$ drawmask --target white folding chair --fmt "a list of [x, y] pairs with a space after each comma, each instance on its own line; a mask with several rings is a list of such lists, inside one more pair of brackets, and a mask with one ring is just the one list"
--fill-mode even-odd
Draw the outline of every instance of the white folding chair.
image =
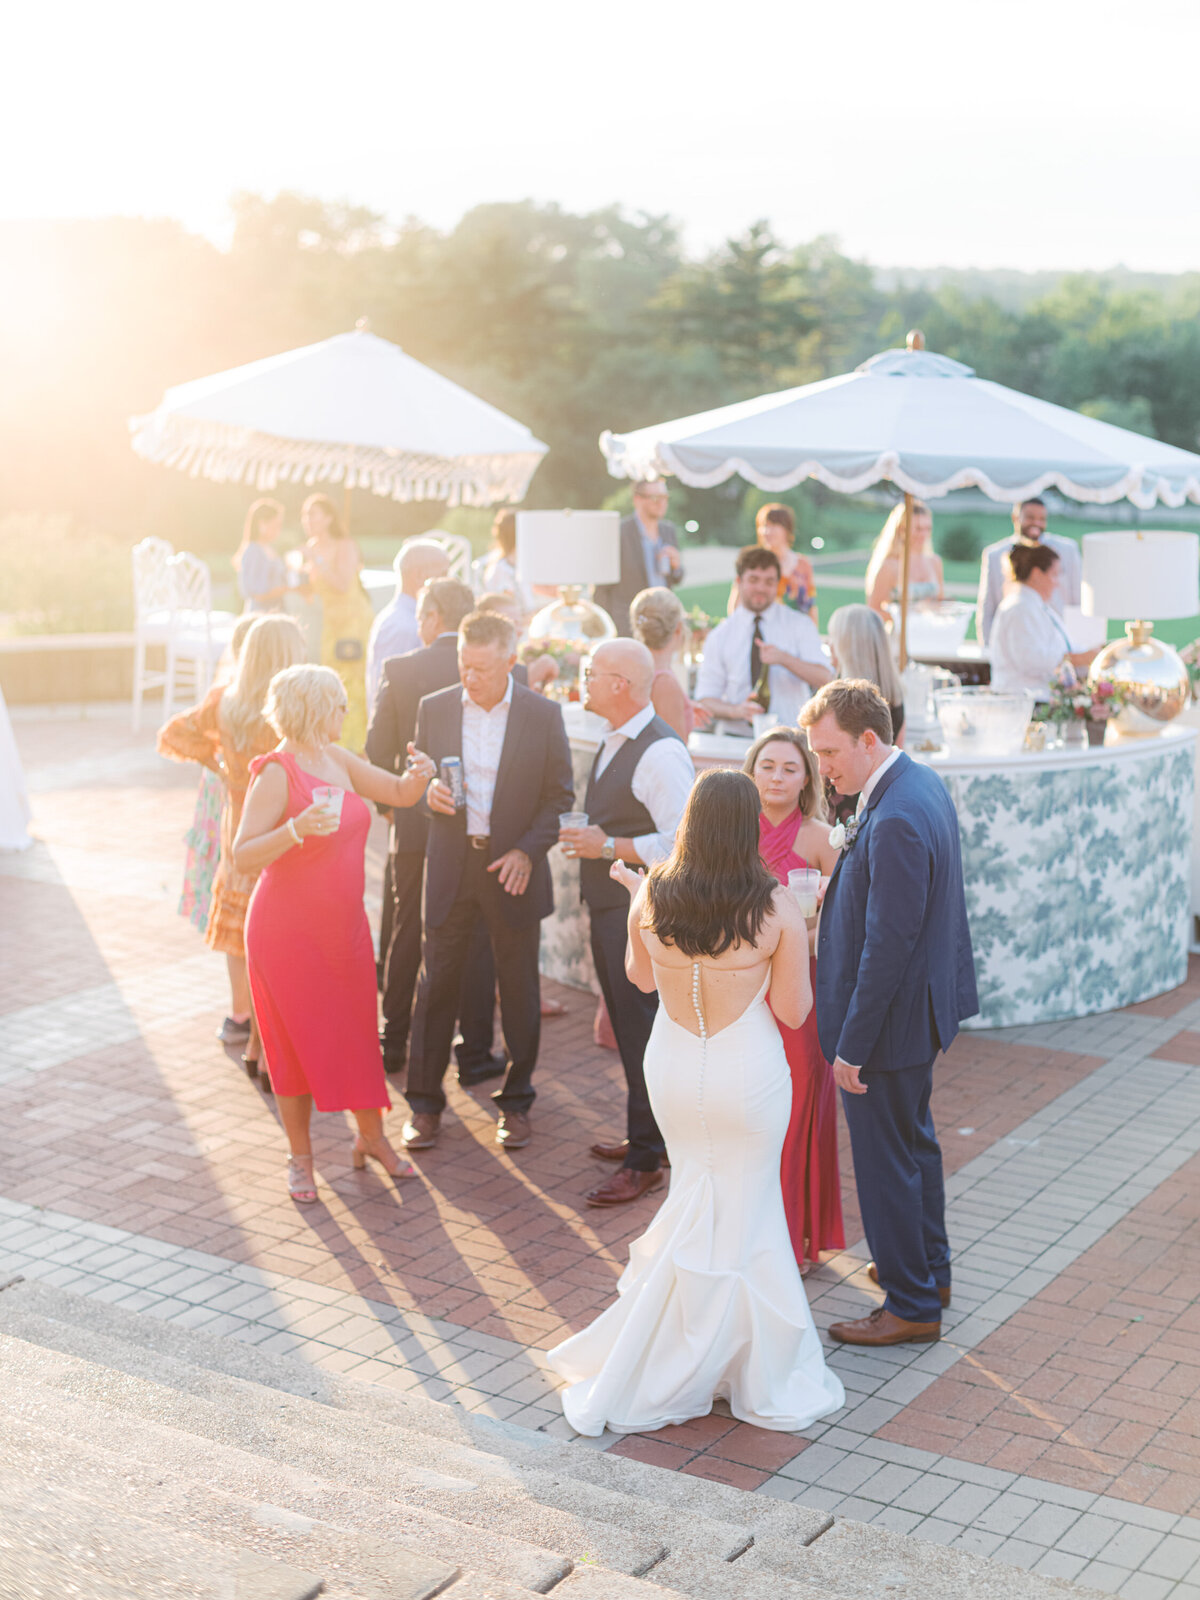
[[164, 721], [172, 715], [177, 704], [190, 705], [201, 700], [211, 684], [217, 663], [230, 640], [236, 619], [232, 613], [213, 611], [211, 603], [211, 573], [204, 562], [190, 552], [179, 552], [168, 563], [171, 585], [171, 612], [168, 632], [163, 714]]
[[172, 607], [172, 581], [169, 563], [174, 554], [173, 546], [165, 540], [148, 536], [132, 550], [132, 566], [135, 618], [135, 648], [133, 682], [132, 725], [135, 732], [140, 728], [143, 698], [148, 690], [161, 689], [165, 692], [168, 674], [165, 670], [150, 671], [146, 665], [147, 648], [152, 645], [168, 647]]
[[471, 587], [471, 569], [473, 554], [470, 541], [463, 535], [438, 531], [424, 537], [441, 546], [446, 552], [451, 563], [447, 575]]

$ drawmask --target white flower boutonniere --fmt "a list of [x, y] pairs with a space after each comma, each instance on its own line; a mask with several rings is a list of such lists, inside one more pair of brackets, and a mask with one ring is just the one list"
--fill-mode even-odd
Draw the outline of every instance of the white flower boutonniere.
[[830, 829], [829, 838], [830, 845], [836, 850], [841, 850], [844, 845], [846, 837], [846, 829], [844, 824], [839, 822]]
[[859, 833], [862, 823], [862, 817], [854, 816], [844, 823], [837, 824], [830, 832], [830, 843], [836, 848], [846, 851], [851, 849]]

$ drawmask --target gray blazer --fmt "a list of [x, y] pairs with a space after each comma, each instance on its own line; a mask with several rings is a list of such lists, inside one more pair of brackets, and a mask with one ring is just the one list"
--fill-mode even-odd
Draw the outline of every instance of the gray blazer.
[[[620, 578], [616, 584], [596, 586], [595, 601], [612, 617], [619, 635], [630, 637], [629, 606], [636, 595], [646, 588], [667, 585], [674, 587], [682, 581], [682, 571], [677, 575], [673, 573], [665, 580], [657, 574], [648, 574], [637, 516], [631, 515], [622, 519], [620, 525], [620, 547], [621, 555]], [[659, 522], [659, 536], [662, 543], [679, 549], [678, 529], [669, 520]]]

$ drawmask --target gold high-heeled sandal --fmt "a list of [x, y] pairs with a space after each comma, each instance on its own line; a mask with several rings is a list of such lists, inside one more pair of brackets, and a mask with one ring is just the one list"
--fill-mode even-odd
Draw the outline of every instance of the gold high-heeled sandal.
[[[368, 1157], [378, 1162], [392, 1178], [410, 1178], [418, 1176], [417, 1170], [410, 1161], [402, 1161], [386, 1138], [382, 1136], [378, 1146], [370, 1147], [359, 1133], [356, 1137], [352, 1153], [353, 1168], [361, 1170], [366, 1167]], [[393, 1164], [389, 1165], [388, 1156]], [[380, 1147], [385, 1154], [380, 1154]]]
[[293, 1157], [289, 1158], [287, 1165], [287, 1182], [289, 1195], [293, 1201], [302, 1204], [315, 1203], [318, 1199], [312, 1157]]

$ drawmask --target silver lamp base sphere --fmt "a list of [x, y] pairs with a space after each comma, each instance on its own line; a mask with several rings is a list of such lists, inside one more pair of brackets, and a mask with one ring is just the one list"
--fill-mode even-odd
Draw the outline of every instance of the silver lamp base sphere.
[[616, 627], [608, 613], [583, 595], [579, 585], [561, 587], [559, 598], [538, 611], [529, 622], [528, 633], [530, 640], [554, 640], [575, 646], [583, 656], [598, 644], [617, 637]]
[[1089, 685], [1105, 678], [1124, 687], [1130, 698], [1116, 719], [1117, 729], [1124, 734], [1147, 735], [1158, 732], [1191, 702], [1191, 688], [1187, 669], [1177, 652], [1168, 644], [1153, 637], [1153, 624], [1140, 620], [1126, 623], [1126, 639], [1111, 642], [1097, 655], [1088, 672]]

